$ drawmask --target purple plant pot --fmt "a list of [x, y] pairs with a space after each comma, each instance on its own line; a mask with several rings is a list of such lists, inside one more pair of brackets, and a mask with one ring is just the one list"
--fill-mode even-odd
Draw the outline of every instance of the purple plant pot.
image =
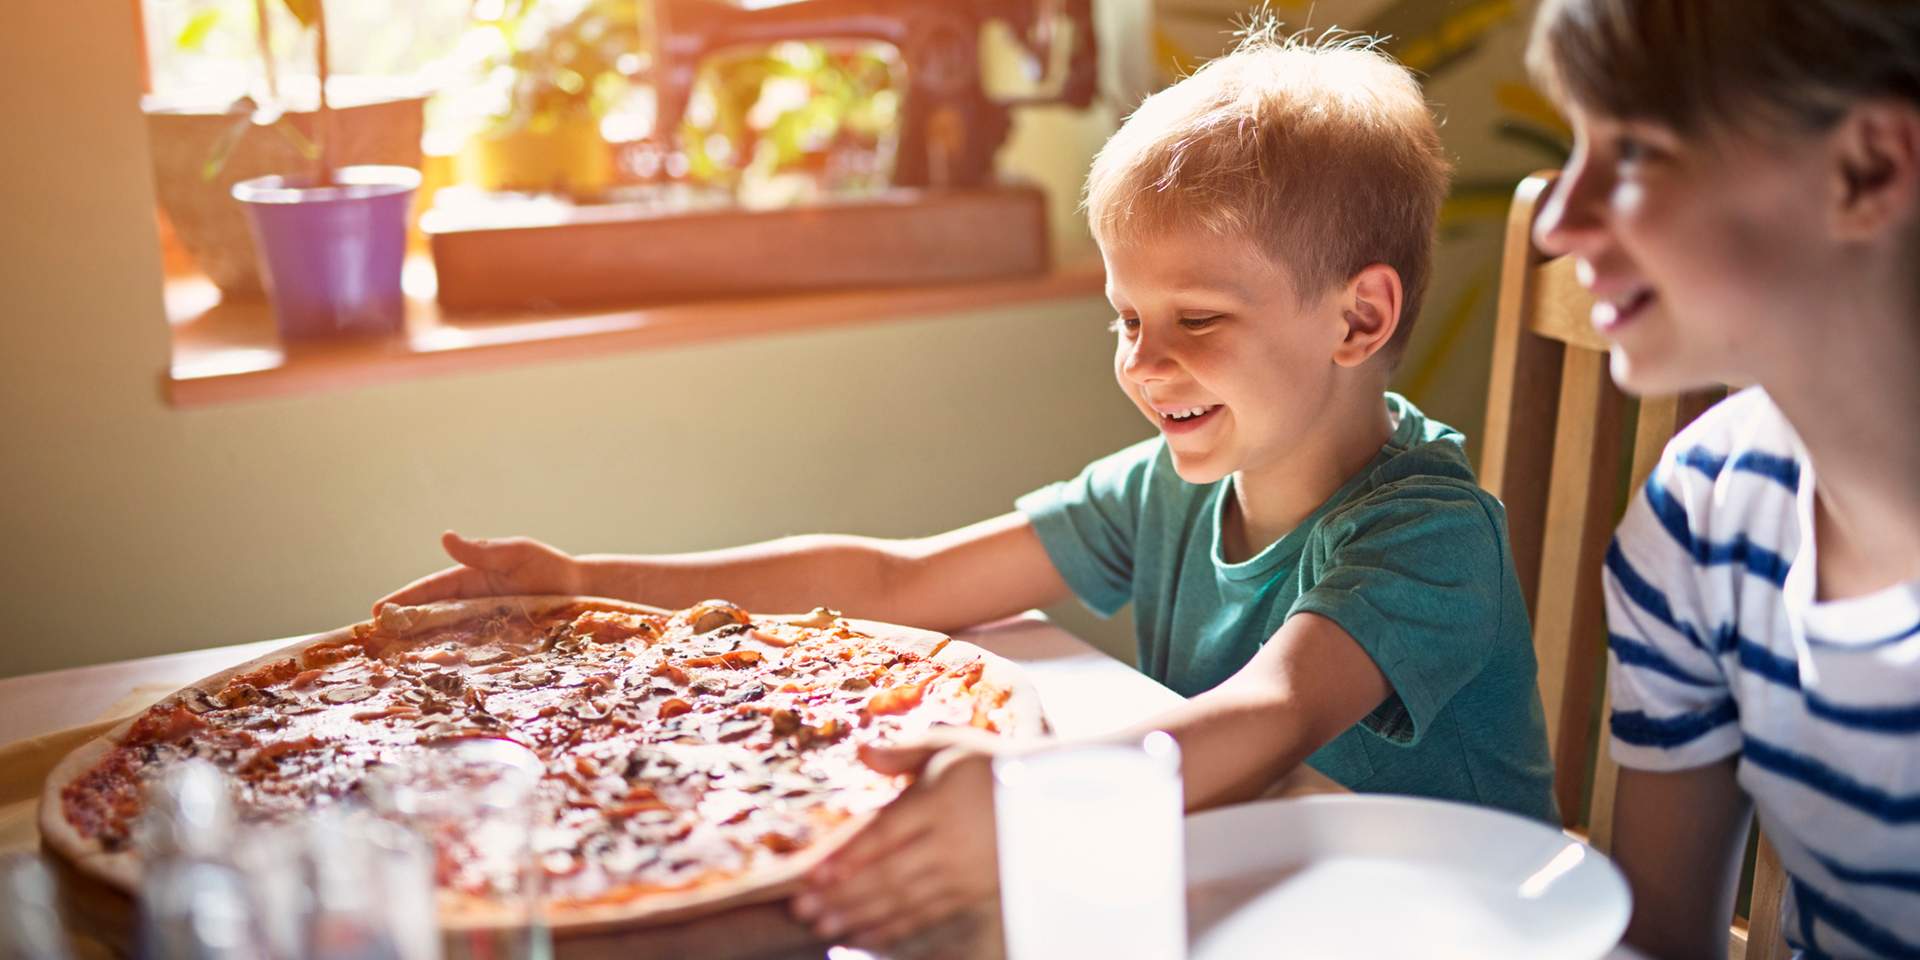
[[289, 340], [349, 334], [395, 333], [403, 329], [405, 312], [401, 281], [409, 206], [421, 178], [418, 170], [396, 166], [363, 165], [338, 168], [333, 186], [316, 187], [306, 180], [275, 175], [235, 183], [231, 194], [246, 207], [280, 336]]

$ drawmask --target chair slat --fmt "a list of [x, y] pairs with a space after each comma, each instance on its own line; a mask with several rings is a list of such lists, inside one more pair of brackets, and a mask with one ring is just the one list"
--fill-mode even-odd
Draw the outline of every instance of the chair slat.
[[1479, 481], [1505, 505], [1512, 556], [1530, 616], [1536, 614], [1541, 543], [1554, 437], [1556, 404], [1560, 388], [1562, 347], [1553, 341], [1526, 334], [1526, 316], [1531, 302], [1528, 291], [1538, 257], [1531, 240], [1533, 205], [1552, 181], [1550, 177], [1533, 176], [1520, 183], [1506, 229], [1487, 407], [1482, 436]]
[[1547, 262], [1535, 271], [1530, 292], [1532, 303], [1527, 316], [1527, 328], [1534, 334], [1585, 350], [1606, 353], [1611, 345], [1593, 328], [1590, 318], [1594, 297], [1578, 282], [1574, 260], [1568, 256]]
[[[1673, 396], [1648, 398], [1641, 401], [1635, 429], [1628, 498], [1641, 488], [1656, 467], [1668, 440], [1721, 397], [1724, 391], [1708, 390]], [[1608, 736], [1606, 719], [1611, 713], [1611, 684], [1603, 684], [1599, 727], [1597, 731], [1588, 818], [1588, 834], [1593, 845], [1603, 852], [1611, 852], [1612, 817], [1619, 769], [1607, 750]]]
[[1555, 765], [1555, 790], [1564, 824], [1581, 823], [1594, 741], [1592, 722], [1604, 672], [1604, 617], [1599, 573], [1619, 501], [1617, 483], [1624, 398], [1609, 379], [1606, 354], [1572, 348], [1563, 359], [1563, 377], [1543, 545], [1535, 634], [1543, 704], [1547, 709], [1548, 734]]
[[1609, 737], [1609, 718], [1611, 714], [1611, 683], [1602, 682], [1601, 704], [1594, 748], [1593, 782], [1590, 794], [1588, 825], [1589, 842], [1597, 849], [1610, 855], [1614, 819], [1613, 815], [1618, 784], [1619, 766], [1613, 760], [1608, 749]]
[[[1776, 851], [1763, 831], [1758, 839], [1751, 890], [1748, 927], [1749, 933], [1747, 956], [1750, 960], [1787, 960], [1791, 955], [1784, 938], [1779, 908], [1784, 895], [1786, 876]], [[1759, 830], [1757, 822], [1754, 829]]]

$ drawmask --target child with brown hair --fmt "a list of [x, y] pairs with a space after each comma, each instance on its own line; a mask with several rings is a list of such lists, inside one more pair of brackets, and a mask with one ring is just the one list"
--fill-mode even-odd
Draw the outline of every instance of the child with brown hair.
[[1576, 148], [1536, 227], [1541, 247], [1576, 256], [1581, 277], [1598, 298], [1592, 322], [1612, 343], [1613, 378], [1633, 393], [1669, 393], [1722, 383], [1746, 385], [1678, 435], [1624, 517], [1605, 563], [1612, 671], [1612, 754], [1622, 765], [1615, 810], [1615, 856], [1635, 891], [1629, 942], [1659, 957], [1723, 957], [1736, 877], [1754, 809], [1790, 877], [1783, 921], [1790, 945], [1808, 956], [1920, 956], [1920, 430], [1920, 3], [1866, 0], [1546, 0], [1538, 14], [1529, 62], [1573, 120]]

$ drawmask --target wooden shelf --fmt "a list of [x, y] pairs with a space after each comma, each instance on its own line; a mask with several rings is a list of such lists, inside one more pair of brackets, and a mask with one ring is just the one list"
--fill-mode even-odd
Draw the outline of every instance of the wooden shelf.
[[170, 279], [164, 295], [172, 334], [172, 359], [162, 387], [167, 401], [175, 407], [201, 407], [240, 401], [325, 392], [445, 373], [468, 372], [745, 337], [907, 319], [1006, 305], [1100, 295], [1105, 278], [1097, 259], [1065, 265], [1043, 275], [995, 281], [688, 303], [622, 311], [527, 313], [475, 316], [443, 314], [435, 301], [432, 263], [419, 257], [406, 265], [407, 325], [403, 334], [285, 345], [276, 337], [269, 305], [263, 301], [225, 303], [205, 278]]

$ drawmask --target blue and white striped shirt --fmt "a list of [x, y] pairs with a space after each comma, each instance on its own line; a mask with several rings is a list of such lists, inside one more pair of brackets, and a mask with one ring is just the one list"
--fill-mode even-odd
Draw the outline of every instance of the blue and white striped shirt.
[[1605, 582], [1612, 667], [1612, 753], [1622, 766], [1653, 771], [1688, 770], [1738, 754], [1738, 777], [1790, 876], [1783, 922], [1790, 944], [1806, 956], [1920, 957], [1920, 581], [1899, 584], [1864, 597], [1822, 602], [1815, 597], [1813, 470], [1794, 431], [1766, 393], [1756, 387], [1731, 396], [1678, 435], [1624, 517], [1606, 559]]

